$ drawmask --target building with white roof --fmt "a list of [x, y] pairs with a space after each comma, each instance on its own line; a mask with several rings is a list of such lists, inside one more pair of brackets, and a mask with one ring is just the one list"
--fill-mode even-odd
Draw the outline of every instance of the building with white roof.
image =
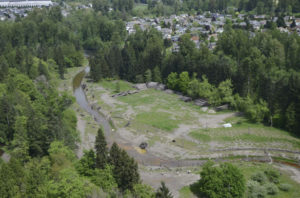
[[0, 0], [0, 7], [48, 7], [53, 5], [53, 2], [50, 0], [26, 0], [22, 1], [18, 0]]

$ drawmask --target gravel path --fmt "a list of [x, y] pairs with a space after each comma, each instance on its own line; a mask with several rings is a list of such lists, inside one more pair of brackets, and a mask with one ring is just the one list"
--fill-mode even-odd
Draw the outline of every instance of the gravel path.
[[156, 190], [160, 185], [161, 181], [164, 181], [174, 197], [175, 198], [179, 197], [179, 191], [182, 187], [187, 186], [194, 183], [200, 179], [200, 175], [198, 174], [193, 174], [174, 172], [141, 172], [140, 174], [143, 181], [143, 183], [147, 184], [155, 188]]
[[281, 170], [285, 171], [289, 173], [291, 178], [295, 181], [299, 183], [300, 185], [300, 169], [298, 168], [297, 168], [290, 166], [282, 164], [276, 164], [275, 167]]
[[81, 141], [77, 143], [78, 149], [76, 153], [77, 157], [80, 158], [82, 157], [84, 153], [83, 151], [85, 150], [89, 150], [93, 148], [95, 139], [95, 135], [90, 133], [86, 133], [85, 129], [86, 125], [86, 121], [85, 121], [79, 116], [77, 116], [77, 128], [79, 131], [80, 135], [80, 139]]

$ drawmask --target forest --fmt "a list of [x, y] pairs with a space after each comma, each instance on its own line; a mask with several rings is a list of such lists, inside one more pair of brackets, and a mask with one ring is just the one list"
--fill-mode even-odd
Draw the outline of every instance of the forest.
[[[83, 50], [88, 50], [93, 54], [90, 58], [91, 77], [95, 82], [105, 78], [122, 79], [137, 83], [153, 81], [165, 83], [170, 88], [195, 98], [204, 98], [213, 106], [229, 104], [231, 109], [243, 112], [253, 122], [260, 122], [289, 131], [296, 135], [300, 135], [300, 37], [294, 34], [281, 33], [275, 29], [257, 33], [253, 38], [246, 30], [235, 29], [229, 21], [224, 32], [218, 40], [216, 50], [210, 51], [205, 45], [197, 50], [188, 33], [182, 36], [179, 43], [180, 51], [172, 53], [170, 49], [170, 42], [163, 39], [161, 33], [153, 29], [143, 31], [138, 28], [135, 34], [127, 35], [124, 21], [129, 15], [134, 5], [133, 1], [115, 1], [111, 2], [95, 0], [94, 10], [76, 10], [66, 17], [63, 17], [59, 6], [48, 9], [35, 9], [25, 18], [18, 17], [15, 22], [7, 21], [0, 21], [0, 146], [12, 156], [8, 164], [0, 160], [0, 193], [2, 197], [73, 197], [108, 196], [115, 197], [123, 195], [134, 197], [168, 197], [169, 193], [163, 183], [156, 193], [148, 186], [141, 183], [137, 163], [114, 143], [111, 148], [107, 148], [103, 132], [99, 129], [94, 150], [87, 151], [80, 160], [75, 157], [74, 150], [79, 137], [76, 129], [77, 115], [69, 108], [74, 102], [74, 98], [66, 93], [58, 92], [55, 81], [59, 78], [63, 78], [67, 68], [84, 66]], [[178, 7], [179, 11], [192, 10], [224, 10], [229, 4], [238, 5], [240, 10], [249, 11], [268, 8], [268, 1], [200, 1], [185, 1]], [[299, 1], [282, 1], [274, 8], [274, 12], [299, 12]], [[178, 1], [162, 1], [163, 5], [176, 8]], [[239, 177], [239, 172], [229, 165], [224, 165], [224, 169], [230, 169], [235, 177]], [[149, 10], [159, 6], [148, 1]], [[113, 12], [109, 12], [109, 5], [113, 5]], [[238, 192], [238, 196], [244, 192], [242, 187]], [[244, 185], [243, 179], [237, 185]], [[207, 171], [215, 171], [208, 166]]]

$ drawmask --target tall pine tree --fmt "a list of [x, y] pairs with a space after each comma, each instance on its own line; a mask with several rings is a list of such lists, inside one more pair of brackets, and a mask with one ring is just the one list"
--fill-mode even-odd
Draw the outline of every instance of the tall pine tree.
[[135, 184], [139, 183], [140, 179], [140, 177], [138, 171], [138, 166], [134, 159], [129, 156], [128, 155], [124, 150], [120, 149], [116, 143], [114, 143], [111, 148], [110, 153], [110, 162], [113, 166], [114, 167], [113, 172], [114, 176], [119, 188], [124, 191], [127, 189], [132, 190], [134, 185]]
[[171, 198], [173, 197], [169, 190], [166, 186], [164, 182], [161, 182], [161, 185], [157, 191], [155, 195], [156, 198]]
[[107, 143], [105, 139], [104, 134], [101, 128], [99, 128], [98, 133], [96, 139], [95, 145], [96, 155], [96, 168], [100, 168], [101, 169], [105, 168], [106, 163], [107, 165], [108, 159], [108, 154]]

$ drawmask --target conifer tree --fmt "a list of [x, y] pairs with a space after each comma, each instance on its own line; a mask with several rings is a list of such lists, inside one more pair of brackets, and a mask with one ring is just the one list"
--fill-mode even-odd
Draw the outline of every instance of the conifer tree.
[[158, 198], [171, 198], [173, 197], [169, 190], [166, 186], [164, 182], [161, 182], [161, 185], [157, 191], [155, 197]]
[[114, 167], [113, 172], [114, 176], [119, 188], [123, 191], [127, 189], [132, 190], [134, 185], [135, 184], [139, 183], [140, 177], [138, 171], [138, 166], [134, 159], [129, 156], [128, 155], [124, 150], [120, 149], [116, 143], [114, 143], [111, 148], [110, 153], [110, 162], [113, 167]]
[[160, 67], [156, 66], [153, 71], [153, 80], [154, 82], [158, 82], [161, 83], [162, 82], [160, 69], [158, 68]]
[[76, 166], [76, 170], [80, 173], [79, 174], [86, 176], [92, 176], [94, 174], [95, 166], [95, 154], [93, 150], [91, 148], [89, 151], [85, 151], [83, 156], [80, 160]]
[[106, 163], [107, 165], [108, 160], [108, 156], [107, 143], [105, 139], [104, 134], [101, 128], [99, 128], [95, 143], [96, 157], [96, 168], [100, 168], [101, 169], [105, 168]]

